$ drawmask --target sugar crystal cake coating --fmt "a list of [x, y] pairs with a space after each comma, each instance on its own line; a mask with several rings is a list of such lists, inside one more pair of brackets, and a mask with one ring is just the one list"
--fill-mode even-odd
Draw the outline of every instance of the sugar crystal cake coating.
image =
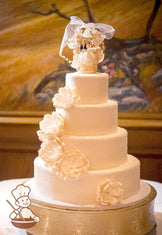
[[117, 102], [108, 99], [108, 75], [104, 73], [97, 73], [97, 64], [101, 62], [104, 58], [103, 49], [103, 43], [104, 39], [111, 39], [113, 35], [114, 31], [113, 27], [103, 24], [94, 24], [90, 23], [86, 24], [76, 17], [71, 17], [71, 20], [66, 29], [60, 51], [60, 55], [67, 59], [61, 54], [66, 45], [73, 50], [73, 60], [70, 65], [78, 70], [77, 72], [66, 74], [65, 87], [59, 89], [59, 92], [53, 97], [53, 103], [56, 109], [52, 114], [46, 114], [40, 124], [40, 129], [37, 133], [42, 142], [38, 157], [34, 160], [34, 189], [37, 195], [41, 195], [46, 198], [59, 202], [81, 206], [90, 205], [94, 207], [101, 206], [112, 206], [121, 205], [123, 201], [133, 197], [139, 193], [141, 189], [140, 174], [140, 164], [137, 158], [127, 153], [127, 130], [118, 127], [118, 111]]

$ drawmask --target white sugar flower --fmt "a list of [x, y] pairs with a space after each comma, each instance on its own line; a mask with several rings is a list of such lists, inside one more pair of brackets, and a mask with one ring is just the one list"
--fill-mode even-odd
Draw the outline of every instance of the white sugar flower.
[[38, 136], [40, 141], [43, 141], [41, 142], [52, 140], [52, 136], [45, 133], [41, 130], [38, 130], [37, 133]]
[[37, 133], [41, 141], [51, 140], [59, 136], [63, 133], [64, 125], [64, 117], [60, 114], [56, 112], [53, 112], [52, 115], [48, 114], [45, 115], [43, 120], [41, 121], [39, 125], [40, 125], [40, 129]]
[[53, 100], [52, 100], [55, 107], [60, 108], [68, 108], [73, 106], [78, 103], [79, 103], [79, 97], [78, 97], [76, 92], [75, 90], [70, 88], [71, 87], [64, 87], [59, 89], [59, 93], [58, 93], [54, 96]]
[[102, 48], [96, 47], [98, 48], [93, 47], [95, 48], [90, 48], [85, 51], [81, 52], [80, 53], [73, 56], [73, 61], [71, 65], [71, 66], [75, 68], [79, 71], [83, 73], [91, 73], [95, 72], [97, 68], [97, 64], [102, 61], [104, 57], [103, 50], [100, 49]]
[[113, 181], [109, 179], [107, 179], [101, 184], [97, 187], [96, 196], [97, 194], [96, 200], [99, 204], [104, 205], [115, 205], [119, 203], [122, 200], [123, 196], [123, 188], [121, 183], [117, 181]]
[[93, 41], [95, 47], [100, 47], [103, 43], [105, 37], [97, 30], [96, 29], [92, 29]]
[[70, 49], [73, 49], [79, 46], [82, 38], [82, 30], [76, 30], [74, 36], [69, 40], [67, 44]]
[[40, 158], [43, 159], [43, 160], [47, 166], [49, 166], [53, 167], [55, 161], [56, 162], [63, 154], [64, 149], [63, 148], [63, 144], [59, 138], [54, 139], [56, 140], [51, 141], [47, 141], [42, 143], [41, 146], [40, 150], [38, 152]]
[[60, 177], [65, 180], [70, 179], [74, 179], [83, 174], [87, 173], [88, 168], [89, 166], [89, 162], [85, 155], [81, 154], [80, 151], [76, 150], [75, 152], [68, 152], [63, 155], [59, 160], [55, 162], [54, 166], [56, 174]]
[[75, 40], [79, 42], [81, 41], [82, 37], [82, 30], [81, 29], [77, 29], [75, 32]]

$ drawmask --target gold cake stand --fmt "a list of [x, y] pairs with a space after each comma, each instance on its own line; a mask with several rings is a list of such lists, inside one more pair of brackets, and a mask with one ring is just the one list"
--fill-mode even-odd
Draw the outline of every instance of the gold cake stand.
[[39, 216], [40, 220], [36, 225], [26, 231], [30, 232], [27, 234], [40, 235], [138, 235], [151, 234], [148, 232], [152, 231], [155, 226], [154, 204], [154, 200], [156, 196], [156, 192], [154, 188], [150, 185], [151, 191], [149, 195], [142, 201], [133, 205], [124, 207], [124, 208], [100, 210], [81, 210], [75, 209], [57, 208], [53, 205], [46, 205], [38, 201], [31, 200], [31, 208], [36, 215]]

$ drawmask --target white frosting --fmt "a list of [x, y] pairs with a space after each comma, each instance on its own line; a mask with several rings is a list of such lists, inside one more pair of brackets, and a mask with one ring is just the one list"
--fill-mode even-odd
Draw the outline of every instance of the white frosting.
[[113, 101], [107, 101], [106, 103], [94, 105], [79, 105], [66, 109], [56, 109], [57, 113], [61, 114], [65, 118], [64, 129], [64, 133], [68, 135], [74, 135], [78, 136], [82, 135], [86, 136], [97, 135], [103, 135], [111, 133], [117, 131], [118, 120], [117, 117], [117, 102]]
[[44, 119], [40, 124], [41, 130], [37, 133], [43, 142], [39, 151], [39, 157], [34, 160], [34, 189], [35, 193], [51, 200], [55, 200], [66, 204], [83, 205], [99, 205], [110, 206], [121, 202], [139, 193], [140, 189], [140, 165], [138, 160], [134, 157], [127, 154], [127, 130], [117, 127], [118, 123], [117, 103], [108, 99], [108, 78], [107, 74], [93, 73], [95, 74], [85, 74], [75, 73], [66, 75], [66, 86], [60, 89], [58, 94], [56, 94], [53, 100], [56, 110], [54, 117], [46, 114]]
[[139, 192], [140, 188], [140, 165], [139, 161], [134, 157], [128, 154], [128, 160], [123, 164], [115, 168], [102, 170], [89, 170], [86, 174], [82, 175], [78, 178], [73, 180], [67, 181], [61, 179], [57, 176], [52, 168], [47, 168], [43, 160], [39, 158], [39, 157], [35, 159], [34, 164], [34, 185], [33, 189], [36, 193], [41, 194], [50, 199], [64, 202], [77, 204], [81, 205], [96, 204], [96, 190], [99, 185], [107, 179], [110, 179], [114, 181], [118, 181], [122, 184], [123, 190], [123, 199], [126, 199], [134, 195]]
[[81, 153], [84, 153], [87, 157], [89, 161], [90, 167], [89, 169], [98, 170], [105, 169], [109, 169], [113, 167], [117, 166], [123, 163], [127, 160], [127, 132], [124, 128], [119, 128], [118, 127], [117, 132], [110, 134], [98, 136], [63, 136], [62, 139], [66, 146], [70, 152], [76, 150], [74, 149], [78, 149]]
[[107, 102], [108, 98], [108, 74], [104, 73], [86, 74], [81, 74], [77, 72], [75, 73], [68, 73], [66, 76], [66, 86], [71, 87], [69, 88], [75, 89], [80, 99], [80, 104], [99, 104]]

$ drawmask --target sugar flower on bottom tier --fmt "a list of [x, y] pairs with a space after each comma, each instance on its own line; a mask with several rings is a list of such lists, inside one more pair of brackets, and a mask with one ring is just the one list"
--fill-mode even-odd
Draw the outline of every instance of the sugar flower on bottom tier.
[[53, 112], [52, 115], [48, 114], [44, 115], [44, 119], [40, 122], [40, 129], [37, 133], [41, 141], [51, 140], [59, 136], [63, 133], [64, 125], [64, 119], [62, 115], [56, 112]]
[[43, 160], [47, 166], [53, 167], [54, 163], [63, 155], [64, 148], [63, 150], [63, 144], [59, 138], [57, 138], [52, 141], [47, 141], [42, 143], [41, 146], [40, 150], [38, 152], [40, 158], [43, 159]]
[[83, 174], [87, 173], [88, 168], [89, 166], [89, 162], [85, 155], [80, 152], [80, 151], [77, 150], [73, 152], [66, 152], [59, 160], [55, 162], [54, 166], [56, 174], [60, 177], [65, 180], [70, 179], [74, 179]]
[[52, 100], [55, 107], [58, 108], [68, 108], [72, 106], [74, 106], [74, 105], [79, 103], [79, 97], [78, 97], [76, 92], [75, 89], [71, 89], [70, 87], [65, 87], [67, 86], [64, 87], [59, 89], [59, 93], [56, 94]]
[[107, 179], [97, 187], [97, 189], [96, 196], [97, 194], [96, 200], [99, 204], [104, 205], [115, 205], [119, 203], [122, 200], [123, 196], [123, 188], [121, 183], [117, 181], [113, 181], [109, 179]]

